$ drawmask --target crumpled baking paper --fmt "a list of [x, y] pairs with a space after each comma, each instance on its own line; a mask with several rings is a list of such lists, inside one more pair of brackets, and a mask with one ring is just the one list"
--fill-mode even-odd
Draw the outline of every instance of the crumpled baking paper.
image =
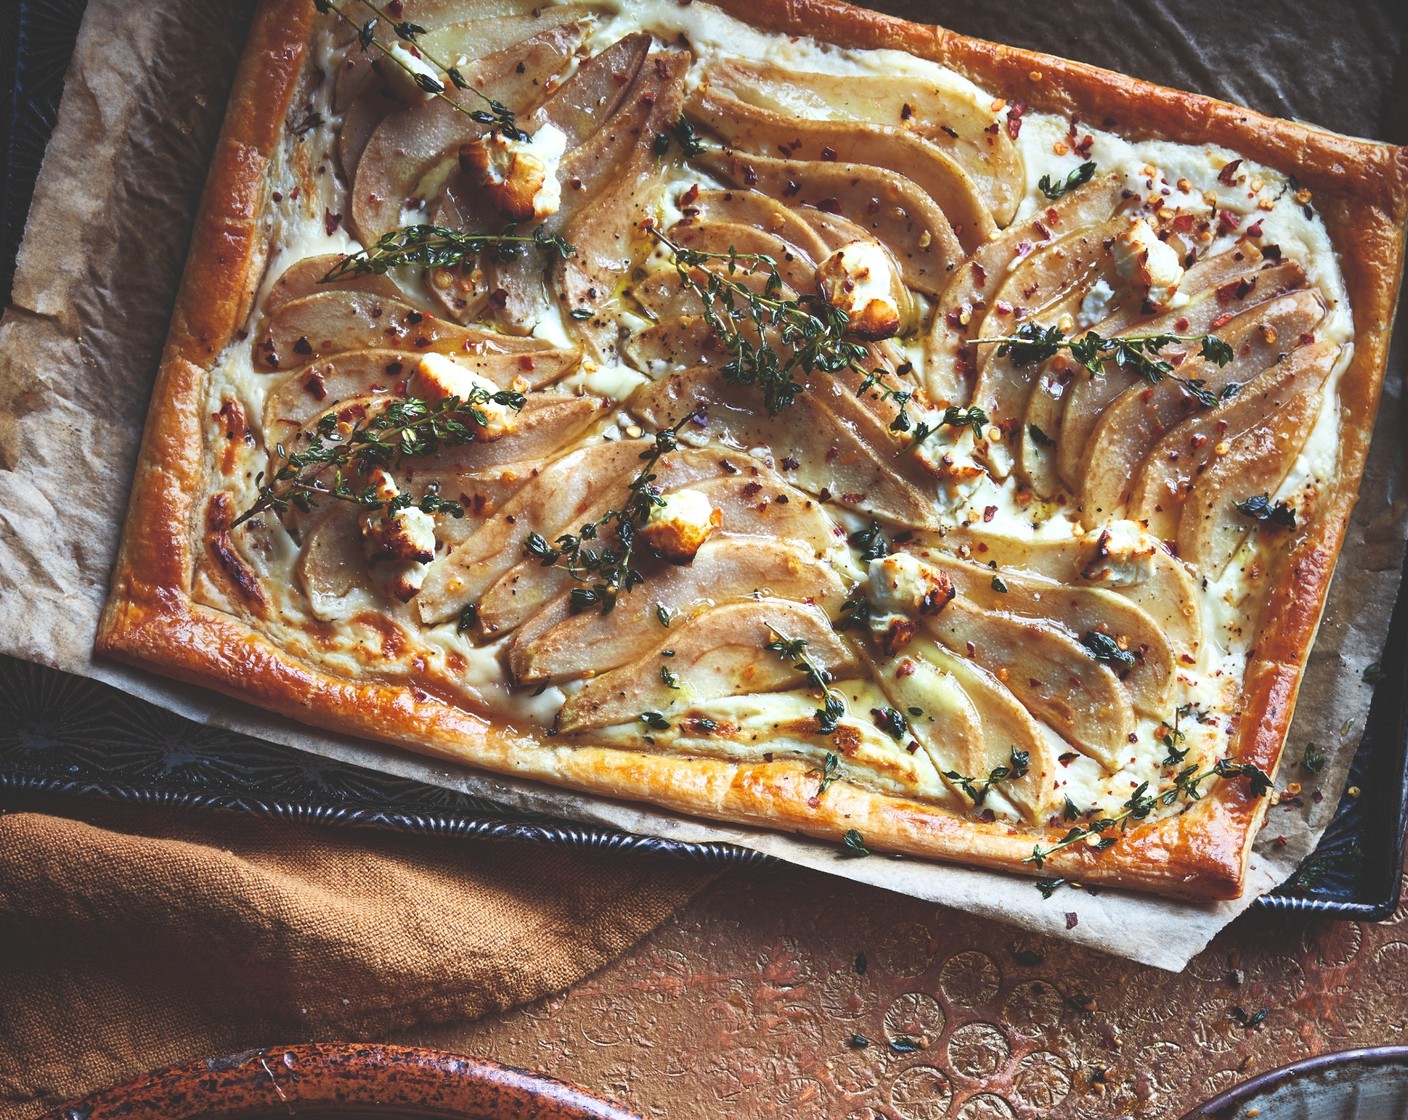
[[[1026, 878], [894, 857], [840, 860], [833, 845], [706, 822], [490, 776], [378, 744], [326, 734], [206, 692], [90, 656], [125, 512], [133, 464], [198, 197], [249, 15], [248, 3], [92, 0], [82, 28], [20, 253], [13, 297], [0, 331], [0, 651], [99, 679], [191, 718], [360, 765], [454, 788], [513, 807], [679, 840], [735, 842], [805, 866], [971, 911], [1168, 969], [1180, 969], [1226, 923], [1291, 873], [1313, 849], [1337, 804], [1372, 698], [1362, 670], [1380, 657], [1404, 559], [1405, 515], [1401, 432], [1404, 338], [1394, 352], [1368, 473], [1291, 731], [1282, 782], [1305, 777], [1293, 763], [1313, 740], [1330, 759], [1314, 782], [1323, 797], [1272, 809], [1242, 899], [1204, 907], [1114, 891], [1064, 891], [1044, 901]], [[1305, 4], [1267, 29], [1240, 25], [1233, 43], [1222, 4], [1092, 3], [1066, 7], [1028, 0], [993, 7], [976, 1], [939, 5], [891, 0], [894, 13], [1094, 62], [1155, 80], [1220, 95], [1352, 133], [1386, 136], [1402, 121], [1384, 121], [1400, 35], [1382, 4]], [[1315, 43], [1316, 66], [1302, 66], [1309, 43]]]

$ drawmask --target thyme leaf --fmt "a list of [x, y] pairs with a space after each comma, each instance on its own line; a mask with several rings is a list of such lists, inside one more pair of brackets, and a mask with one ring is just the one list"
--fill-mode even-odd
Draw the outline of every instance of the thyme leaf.
[[1093, 850], [1102, 851], [1118, 842], [1119, 835], [1111, 834], [1117, 830], [1120, 835], [1127, 832], [1131, 821], [1145, 820], [1158, 806], [1172, 806], [1180, 801], [1195, 802], [1203, 798], [1202, 783], [1213, 776], [1224, 780], [1241, 777], [1247, 778], [1249, 793], [1255, 797], [1262, 797], [1271, 789], [1272, 781], [1266, 773], [1253, 764], [1220, 759], [1213, 766], [1201, 771], [1195, 766], [1189, 766], [1180, 771], [1170, 785], [1151, 793], [1148, 782], [1141, 783], [1124, 803], [1120, 812], [1095, 819], [1083, 826], [1073, 827], [1054, 843], [1046, 847], [1036, 844], [1031, 855], [1023, 861], [1041, 869], [1052, 855], [1078, 842], [1086, 842]]
[[1050, 200], [1055, 200], [1090, 181], [1098, 167], [1094, 161], [1086, 161], [1071, 171], [1064, 180], [1053, 181], [1049, 175], [1043, 175], [1038, 181], [1038, 189]]
[[1243, 515], [1256, 521], [1269, 523], [1292, 529], [1296, 528], [1296, 514], [1294, 509], [1284, 502], [1271, 503], [1268, 494], [1263, 494], [1234, 502], [1234, 507]]
[[1096, 660], [1109, 665], [1118, 675], [1122, 676], [1135, 666], [1137, 659], [1135, 655], [1121, 648], [1113, 638], [1102, 631], [1093, 630], [1088, 632], [1082, 637], [1081, 642]]
[[815, 662], [807, 652], [805, 639], [794, 639], [778, 634], [776, 638], [765, 646], [766, 650], [777, 653], [780, 659], [792, 662], [797, 669], [804, 674], [808, 684], [823, 694], [823, 706], [815, 712], [820, 732], [829, 735], [836, 731], [840, 719], [847, 714], [847, 705], [840, 693], [830, 687], [830, 674]]
[[978, 779], [960, 774], [956, 771], [944, 771], [944, 777], [958, 784], [973, 802], [975, 808], [982, 806], [992, 788], [1002, 782], [1019, 780], [1028, 774], [1030, 766], [1030, 754], [1011, 746], [1008, 764], [993, 767], [985, 779]]
[[492, 392], [475, 389], [464, 399], [453, 397], [431, 403], [415, 397], [394, 400], [349, 427], [334, 411], [319, 418], [306, 444], [293, 452], [277, 444], [279, 465], [267, 482], [262, 471], [257, 478], [257, 500], [231, 524], [235, 527], [268, 509], [282, 515], [292, 506], [306, 512], [324, 498], [351, 502], [366, 512], [381, 510], [389, 516], [414, 505], [425, 513], [445, 513], [458, 519], [464, 512], [460, 504], [429, 492], [417, 501], [405, 491], [388, 500], [362, 477], [374, 467], [386, 467], [405, 459], [435, 456], [442, 448], [474, 442], [488, 419], [480, 406], [490, 401], [518, 411], [526, 403], [522, 394], [508, 391]]
[[344, 257], [319, 282], [326, 283], [363, 275], [380, 275], [395, 267], [413, 265], [435, 268], [452, 268], [492, 247], [501, 259], [510, 259], [529, 247], [559, 253], [564, 259], [575, 251], [561, 236], [546, 234], [540, 227], [529, 234], [518, 234], [506, 231], [498, 234], [469, 234], [433, 225], [414, 225], [393, 231], [381, 237], [371, 246]]
[[866, 847], [863, 835], [859, 830], [853, 828], [846, 831], [842, 840], [842, 846], [840, 854], [845, 858], [861, 858], [871, 855], [870, 850]]

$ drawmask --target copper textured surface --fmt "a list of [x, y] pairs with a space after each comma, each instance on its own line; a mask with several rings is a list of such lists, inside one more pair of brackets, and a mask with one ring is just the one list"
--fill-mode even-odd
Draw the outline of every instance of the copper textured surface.
[[[656, 1117], [683, 1119], [785, 1116], [793, 1120], [982, 1120], [1177, 1116], [1242, 1079], [1307, 1055], [1364, 1046], [1408, 1042], [1408, 906], [1380, 925], [1252, 912], [1232, 925], [1180, 975], [1169, 974], [920, 902], [789, 868], [733, 871], [625, 956], [560, 996], [476, 1024], [416, 1031], [407, 1038], [553, 1073]], [[1070, 911], [1078, 914], [1081, 895], [1071, 892]]]
[[407, 1120], [640, 1120], [625, 1110], [554, 1079], [478, 1059], [411, 1047], [347, 1044], [307, 1044], [254, 1050], [158, 1071], [77, 1101], [53, 1113], [46, 1120], [257, 1120], [284, 1115], [324, 1117], [388, 1114]]

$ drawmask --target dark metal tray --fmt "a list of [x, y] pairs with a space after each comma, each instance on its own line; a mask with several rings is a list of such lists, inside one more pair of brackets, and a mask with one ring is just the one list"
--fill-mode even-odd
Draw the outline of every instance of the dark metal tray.
[[[105, 685], [0, 656], [0, 807], [16, 808], [50, 798], [104, 799], [181, 808], [251, 813], [283, 819], [449, 836], [482, 836], [593, 847], [647, 850], [679, 857], [736, 864], [763, 862], [770, 857], [728, 844], [689, 844], [517, 813], [455, 791], [405, 780], [193, 723]], [[1318, 849], [1289, 882], [1256, 905], [1361, 920], [1382, 920], [1398, 905], [1408, 807], [1408, 740], [1405, 736], [1405, 699], [1408, 689], [1408, 598], [1401, 598], [1393, 620], [1379, 688], [1349, 780], [1359, 794], [1344, 798]], [[60, 95], [66, 65], [86, 0], [24, 0], [0, 7], [0, 271], [0, 294], [7, 303], [16, 249]]]

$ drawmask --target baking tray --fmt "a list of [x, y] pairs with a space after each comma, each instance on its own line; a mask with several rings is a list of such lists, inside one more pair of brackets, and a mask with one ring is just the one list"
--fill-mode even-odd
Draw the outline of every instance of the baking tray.
[[[446, 836], [480, 836], [587, 847], [644, 850], [682, 858], [729, 864], [765, 863], [771, 858], [730, 844], [678, 842], [519, 813], [452, 790], [402, 779], [197, 724], [100, 683], [0, 656], [0, 807], [17, 808], [51, 799], [103, 799], [176, 808], [245, 813], [290, 820]], [[1408, 806], [1408, 730], [1405, 726], [1405, 697], [1408, 693], [1408, 599], [1400, 595], [1369, 720], [1351, 770], [1349, 789], [1320, 845], [1288, 882], [1256, 906], [1360, 920], [1380, 920], [1398, 905]], [[21, 0], [0, 12], [0, 293], [8, 301], [17, 248], [85, 0]], [[1309, 775], [1302, 796], [1317, 796]]]

